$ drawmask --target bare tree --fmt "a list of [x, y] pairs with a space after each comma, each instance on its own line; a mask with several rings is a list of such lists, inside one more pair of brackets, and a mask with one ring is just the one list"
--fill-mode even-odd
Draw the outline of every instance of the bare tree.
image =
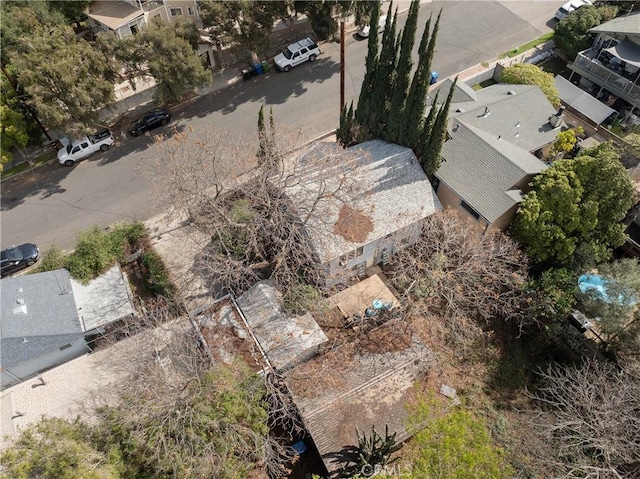
[[591, 361], [578, 366], [565, 367], [554, 365], [540, 373], [544, 386], [530, 395], [539, 406], [534, 423], [550, 446], [538, 460], [546, 468], [548, 476], [567, 478], [629, 479], [639, 477], [640, 473], [640, 380], [619, 370], [607, 363]]
[[460, 219], [454, 210], [445, 210], [428, 218], [424, 225], [418, 242], [399, 253], [393, 263], [391, 272], [396, 288], [410, 298], [424, 300], [428, 308], [451, 319], [452, 327], [457, 323], [464, 329], [473, 326], [469, 323], [476, 320], [487, 321], [500, 319], [523, 327], [525, 319], [524, 309], [526, 298], [524, 286], [528, 276], [526, 259], [519, 249], [517, 244], [500, 232], [482, 234], [470, 223]]
[[[154, 170], [154, 178], [160, 194], [171, 202], [173, 214], [187, 219], [201, 247], [203, 237], [208, 242], [198, 255], [198, 265], [193, 265], [192, 274], [207, 279], [213, 292], [227, 291], [239, 294], [261, 279], [273, 279], [287, 300], [291, 292], [307, 283], [318, 283], [322, 274], [313, 245], [309, 241], [309, 228], [322, 228], [329, 234], [335, 226], [325, 220], [328, 209], [347, 203], [358, 187], [354, 165], [357, 159], [349, 160], [349, 153], [342, 150], [339, 156], [328, 145], [329, 155], [323, 147], [296, 148], [297, 136], [271, 128], [270, 148], [263, 150], [259, 163], [256, 157], [258, 141], [229, 140], [229, 136], [201, 134], [193, 132], [177, 133], [162, 144], [162, 154]], [[306, 201], [299, 201], [303, 193]]]

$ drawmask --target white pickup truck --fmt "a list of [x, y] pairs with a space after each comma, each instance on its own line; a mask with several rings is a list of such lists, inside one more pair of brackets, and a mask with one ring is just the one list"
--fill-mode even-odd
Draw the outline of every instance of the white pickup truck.
[[72, 166], [77, 162], [86, 157], [98, 151], [107, 151], [114, 142], [114, 137], [112, 131], [106, 128], [98, 131], [94, 135], [89, 135], [79, 140], [74, 141], [58, 151], [57, 155], [59, 163], [66, 166]]

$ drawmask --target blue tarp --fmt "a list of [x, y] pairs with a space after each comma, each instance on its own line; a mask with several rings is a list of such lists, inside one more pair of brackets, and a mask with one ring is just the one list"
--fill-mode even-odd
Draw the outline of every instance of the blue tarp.
[[620, 293], [617, 299], [612, 299], [609, 295], [608, 286], [612, 281], [605, 279], [598, 275], [594, 274], [586, 274], [580, 276], [578, 279], [578, 285], [580, 290], [584, 295], [590, 292], [594, 292], [599, 298], [608, 303], [613, 303], [614, 301], [620, 304], [625, 304], [630, 306], [636, 303], [637, 299], [635, 295], [627, 295]]

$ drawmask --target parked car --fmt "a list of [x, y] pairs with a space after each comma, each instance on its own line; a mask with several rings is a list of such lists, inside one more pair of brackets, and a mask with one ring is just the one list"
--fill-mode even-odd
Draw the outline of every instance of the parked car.
[[305, 38], [288, 46], [274, 58], [275, 67], [281, 71], [287, 72], [291, 70], [291, 68], [301, 63], [308, 61], [313, 62], [321, 52], [316, 43], [309, 38]]
[[561, 20], [565, 18], [568, 14], [575, 10], [583, 6], [592, 4], [592, 0], [570, 0], [560, 7], [556, 12], [555, 17], [557, 20]]
[[171, 117], [170, 112], [166, 109], [157, 109], [146, 113], [138, 120], [130, 130], [130, 134], [133, 136], [138, 136], [148, 131], [158, 127], [167, 125], [170, 121]]
[[[370, 25], [366, 24], [359, 27], [356, 33], [358, 37], [365, 39], [369, 37], [370, 29]], [[378, 32], [384, 31], [384, 29], [387, 17], [388, 16], [384, 15], [379, 17], [378, 26]]]
[[39, 258], [40, 253], [38, 247], [34, 244], [29, 243], [16, 246], [12, 246], [0, 252], [0, 276], [11, 274], [35, 264]]
[[112, 131], [106, 128], [97, 131], [95, 134], [87, 136], [83, 138], [69, 143], [57, 152], [57, 156], [59, 163], [66, 166], [71, 166], [86, 157], [98, 151], [107, 151], [114, 142], [114, 137]]

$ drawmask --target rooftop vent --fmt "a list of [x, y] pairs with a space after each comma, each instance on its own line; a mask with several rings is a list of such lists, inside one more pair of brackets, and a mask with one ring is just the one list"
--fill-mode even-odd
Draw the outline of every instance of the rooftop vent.
[[516, 92], [513, 90], [508, 90], [507, 93], [507, 95], [516, 95]]
[[489, 107], [485, 107], [485, 109], [482, 115], [481, 114], [482, 118], [487, 118], [491, 113], [488, 108]]
[[457, 113], [463, 113], [466, 111], [463, 108], [459, 107], [456, 110]]
[[20, 304], [20, 305], [16, 307], [13, 309], [13, 313], [17, 315], [19, 314], [22, 315], [26, 315], [27, 313], [27, 308], [25, 304]]

